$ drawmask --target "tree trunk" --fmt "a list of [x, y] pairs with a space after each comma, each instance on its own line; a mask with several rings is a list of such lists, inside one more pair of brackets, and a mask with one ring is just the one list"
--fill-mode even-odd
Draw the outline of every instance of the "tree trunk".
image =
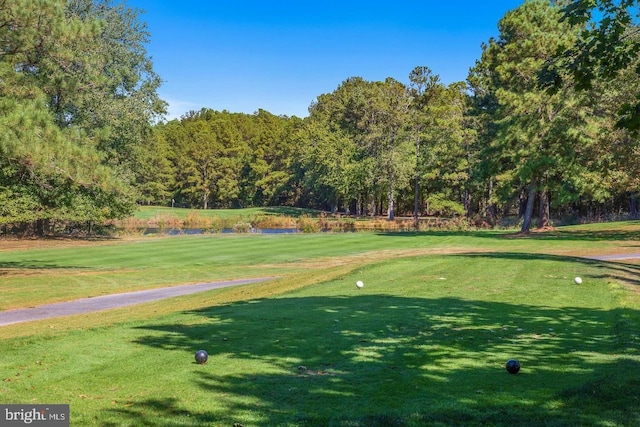
[[549, 226], [550, 221], [549, 199], [547, 190], [543, 189], [540, 194], [539, 205], [539, 215], [538, 228], [542, 229]]
[[44, 221], [43, 219], [39, 219], [35, 221], [34, 226], [34, 232], [37, 236], [42, 237], [44, 236]]
[[463, 194], [463, 204], [465, 212], [465, 216], [468, 218], [472, 217], [471, 216], [471, 193], [469, 189], [465, 187]]
[[388, 220], [390, 221], [394, 220], [394, 178], [393, 173], [390, 179], [389, 187], [388, 202]]
[[519, 201], [518, 218], [523, 218], [525, 215], [526, 208], [527, 204], [526, 203], [526, 198], [527, 196], [524, 189], [520, 193], [519, 197]]
[[528, 194], [524, 215], [523, 224], [522, 223], [521, 233], [526, 233], [527, 235], [530, 231], [532, 217], [535, 198], [536, 190], [536, 185], [534, 180], [529, 184], [527, 192]]
[[419, 221], [419, 158], [420, 140], [419, 136], [416, 140], [416, 158], [415, 173], [414, 196], [414, 214], [415, 228], [418, 229]]
[[419, 177], [417, 173], [416, 172], [415, 180], [414, 201], [414, 219], [416, 228], [418, 227], [419, 211], [419, 189], [418, 191], [419, 183]]
[[633, 219], [639, 219], [640, 217], [637, 206], [637, 193], [635, 192], [631, 192], [630, 197], [630, 218]]
[[493, 189], [494, 181], [491, 177], [489, 181], [488, 188], [487, 201], [485, 214], [491, 224], [495, 224], [497, 217], [496, 205], [491, 202], [493, 195]]
[[202, 200], [203, 202], [203, 208], [205, 211], [208, 207], [208, 203], [209, 193], [208, 191], [204, 191]]

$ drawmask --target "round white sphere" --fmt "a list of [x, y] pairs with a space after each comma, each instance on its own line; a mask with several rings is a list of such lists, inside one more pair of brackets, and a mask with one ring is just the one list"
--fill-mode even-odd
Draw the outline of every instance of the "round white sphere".
[[580, 277], [576, 277], [575, 276], [574, 281], [576, 284], [580, 284], [582, 283], [582, 279]]
[[361, 288], [365, 285], [364, 284], [363, 282], [359, 280], [359, 281], [356, 282], [356, 284], [357, 288]]

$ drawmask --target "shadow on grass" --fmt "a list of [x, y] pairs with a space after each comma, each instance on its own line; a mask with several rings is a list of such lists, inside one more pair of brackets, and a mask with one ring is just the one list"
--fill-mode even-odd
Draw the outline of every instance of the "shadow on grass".
[[61, 266], [54, 264], [49, 264], [40, 262], [36, 260], [30, 261], [29, 259], [24, 261], [16, 262], [4, 261], [0, 261], [0, 275], [4, 274], [8, 274], [14, 270], [34, 270], [57, 269], [77, 269], [80, 267], [75, 267]]
[[[640, 425], [640, 322], [637, 310], [621, 309], [606, 311], [568, 307], [561, 309], [449, 298], [427, 299], [361, 294], [357, 296], [281, 298], [241, 302], [194, 312], [204, 323], [195, 324], [158, 324], [139, 327], [143, 334], [135, 343], [179, 352], [207, 349], [210, 363], [193, 371], [193, 382], [203, 400], [216, 401], [223, 409], [188, 410], [180, 399], [144, 399], [125, 409], [109, 410], [128, 425], [361, 426], [553, 426]], [[511, 356], [520, 359], [523, 368], [518, 375], [509, 375], [503, 365]]]
[[608, 240], [629, 241], [637, 241], [640, 245], [640, 221], [617, 223], [611, 223], [609, 228], [602, 230], [587, 229], [581, 230], [577, 230], [573, 227], [559, 227], [555, 229], [539, 233], [531, 233], [529, 237], [542, 240], [577, 240], [600, 241]]
[[509, 235], [501, 231], [494, 231], [480, 230], [476, 231], [462, 230], [432, 230], [428, 231], [400, 231], [376, 232], [377, 235], [382, 236], [405, 237], [476, 237], [481, 238], [502, 239]]
[[394, 232], [382, 232], [377, 234], [384, 236], [395, 236], [406, 237], [429, 236], [457, 236], [496, 239], [517, 239], [571, 241], [637, 241], [640, 248], [640, 222], [637, 230], [615, 229], [615, 223], [610, 230], [581, 230], [557, 228], [557, 229], [540, 232], [535, 232], [528, 234], [523, 234], [511, 231], [497, 230], [441, 230]]

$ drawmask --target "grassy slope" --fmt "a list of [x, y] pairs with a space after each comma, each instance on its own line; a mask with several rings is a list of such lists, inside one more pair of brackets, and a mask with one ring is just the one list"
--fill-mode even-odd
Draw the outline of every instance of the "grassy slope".
[[[19, 283], [5, 280], [21, 271], [33, 286], [40, 286], [39, 299], [47, 300], [47, 289], [68, 295], [64, 288], [120, 289], [122, 281], [133, 287], [145, 287], [166, 276], [176, 282], [184, 275], [195, 281], [241, 273], [246, 276], [280, 271], [284, 277], [271, 283], [210, 292], [99, 314], [2, 328], [0, 401], [71, 403], [73, 425], [243, 425], [247, 426], [296, 425], [635, 425], [640, 423], [640, 330], [637, 265], [599, 262], [575, 258], [570, 254], [638, 250], [637, 226], [627, 225], [614, 229], [569, 228], [532, 239], [507, 238], [495, 233], [375, 235], [217, 236], [159, 239], [93, 247], [2, 252], [2, 288], [21, 295]], [[508, 375], [502, 366], [509, 357], [517, 357], [524, 367], [519, 375]], [[193, 353], [202, 347], [211, 354], [207, 365], [194, 365]], [[52, 272], [68, 279], [47, 285]], [[576, 274], [586, 279], [582, 287], [571, 283]], [[366, 288], [357, 291], [353, 283], [363, 279]]]
[[317, 216], [320, 211], [309, 209], [282, 207], [263, 207], [236, 209], [197, 209], [175, 208], [151, 206], [140, 206], [135, 214], [135, 218], [147, 220], [152, 218], [165, 216], [168, 217], [172, 216], [183, 219], [191, 215], [196, 215], [203, 218], [209, 217], [230, 218], [250, 218], [259, 215], [285, 215], [295, 217], [303, 215]]

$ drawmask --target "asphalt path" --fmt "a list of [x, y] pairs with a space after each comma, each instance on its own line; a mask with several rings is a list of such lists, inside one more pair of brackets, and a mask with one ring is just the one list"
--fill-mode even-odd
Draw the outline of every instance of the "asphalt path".
[[123, 307], [153, 301], [211, 290], [265, 281], [273, 279], [271, 276], [264, 278], [255, 278], [176, 286], [101, 296], [86, 298], [65, 302], [49, 304], [28, 308], [14, 309], [0, 312], [0, 326], [71, 315], [81, 314]]

